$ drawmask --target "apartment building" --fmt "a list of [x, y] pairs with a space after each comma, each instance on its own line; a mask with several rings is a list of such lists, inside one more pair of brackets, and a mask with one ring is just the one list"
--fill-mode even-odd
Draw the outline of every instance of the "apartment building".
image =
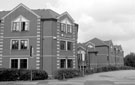
[[[78, 64], [80, 67], [78, 68], [81, 68], [81, 66], [87, 66], [84, 68], [90, 68], [101, 67], [111, 65], [120, 65], [118, 66], [122, 65], [120, 66], [124, 65], [123, 59], [124, 57], [123, 53], [125, 52], [122, 49], [121, 45], [113, 45], [113, 42], [111, 40], [105, 41], [102, 40], [97, 38], [94, 38], [84, 43], [79, 43], [77, 47], [78, 47], [77, 52], [78, 50], [78, 60], [79, 58], [78, 62], [79, 60]], [[80, 58], [85, 57], [85, 58], [84, 62], [83, 59]], [[91, 54], [92, 53], [94, 54]], [[83, 62], [83, 65], [82, 63]]]
[[92, 43], [88, 43], [86, 44], [82, 43], [78, 43], [77, 49], [78, 63], [78, 67], [80, 70], [84, 68], [83, 67], [86, 69], [90, 69], [98, 67], [97, 66], [97, 52], [95, 48], [95, 45]]
[[123, 55], [124, 57], [124, 52], [121, 45], [114, 45], [114, 48], [115, 52], [114, 50], [115, 54], [115, 64], [118, 66], [123, 66], [124, 64], [124, 60]]
[[74, 19], [70, 16], [68, 12], [65, 12], [61, 14], [59, 14], [49, 9], [31, 9], [26, 6], [23, 4], [19, 4], [19, 5], [12, 9], [13, 10], [5, 11], [0, 11], [0, 68], [4, 68], [23, 69], [42, 69], [46, 71], [50, 75], [48, 76], [52, 76], [54, 72], [58, 69], [65, 68], [76, 68], [78, 67], [77, 62], [77, 56], [76, 58], [77, 53], [76, 48], [78, 32], [78, 24], [75, 23]]

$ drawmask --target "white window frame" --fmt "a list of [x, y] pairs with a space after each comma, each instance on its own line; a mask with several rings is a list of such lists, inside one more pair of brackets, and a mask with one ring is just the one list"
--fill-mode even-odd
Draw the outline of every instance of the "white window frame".
[[[11, 22], [11, 32], [26, 32], [30, 30], [30, 20], [27, 19], [21, 15], [12, 21]], [[19, 31], [15, 31], [13, 30], [13, 26], [14, 24], [12, 23], [16, 22], [18, 22], [14, 20], [18, 20], [16, 19], [21, 18], [22, 19], [23, 18], [27, 20], [28, 21], [18, 21], [20, 26]], [[21, 31], [21, 24], [20, 23], [23, 22], [28, 22], [28, 29], [25, 31]]]
[[[66, 63], [65, 68], [66, 69], [68, 69], [68, 59], [72, 59], [73, 62], [74, 58], [60, 58], [60, 60], [63, 59], [65, 59], [65, 65]], [[61, 67], [61, 62], [59, 62], [60, 64]], [[61, 69], [63, 69], [62, 67]], [[73, 66], [74, 68], [74, 65]]]
[[[72, 51], [73, 49], [73, 42], [69, 41], [66, 41], [66, 50], [68, 51]], [[68, 42], [71, 42], [71, 46], [72, 44], [71, 50], [68, 50]]]
[[10, 58], [9, 68], [11, 68], [11, 60], [13, 59], [17, 59], [18, 61], [18, 68], [16, 69], [20, 69], [20, 60], [23, 59], [27, 59], [27, 67], [26, 69], [30, 68], [28, 66], [29, 66], [28, 59], [29, 58]]
[[[64, 40], [59, 40], [61, 41], [65, 41], [65, 50], [62, 51], [72, 51], [73, 49], [73, 45], [74, 41]], [[67, 46], [68, 42], [71, 42], [72, 44], [72, 50], [68, 50], [68, 44]], [[60, 43], [59, 44], [60, 46]], [[61, 49], [60, 48], [60, 50], [61, 50]]]
[[[61, 22], [61, 24], [65, 24], [66, 26], [66, 28], [64, 29], [62, 29], [66, 31], [65, 33], [73, 33], [73, 24], [71, 24], [67, 18], [65, 19]], [[67, 25], [70, 25], [70, 29], [68, 29], [67, 30]], [[69, 30], [69, 32], [68, 31]]]
[[[12, 48], [12, 41], [14, 40], [18, 40], [19, 42], [19, 44], [18, 47], [19, 45], [18, 49], [14, 49], [17, 50], [28, 50], [29, 48], [29, 39], [11, 39], [10, 42], [10, 50], [15, 50], [13, 49]], [[27, 40], [28, 41], [28, 45], [27, 49], [21, 49], [21, 40]]]

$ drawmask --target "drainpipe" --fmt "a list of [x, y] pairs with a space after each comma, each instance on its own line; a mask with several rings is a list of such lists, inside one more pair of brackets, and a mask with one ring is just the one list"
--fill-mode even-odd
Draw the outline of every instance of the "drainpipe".
[[116, 62], [116, 48], [114, 48], [115, 54], [115, 67], [117, 65]]
[[107, 55], [108, 66], [110, 65], [110, 61], [109, 56], [110, 58], [110, 51], [109, 53], [110, 49], [109, 51], [109, 46], [107, 46], [108, 48], [108, 57]]

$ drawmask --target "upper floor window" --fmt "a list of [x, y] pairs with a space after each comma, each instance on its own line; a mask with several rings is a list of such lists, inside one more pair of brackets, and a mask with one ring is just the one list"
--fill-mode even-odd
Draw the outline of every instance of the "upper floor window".
[[60, 25], [61, 29], [61, 32], [70, 33], [72, 33], [73, 28], [71, 27], [73, 27], [71, 23], [70, 23], [68, 19], [63, 20], [61, 23], [61, 27]]
[[67, 33], [72, 33], [72, 25], [68, 24], [67, 25]]
[[19, 40], [12, 40], [12, 49], [19, 49]]
[[66, 42], [64, 41], [60, 41], [60, 48], [61, 50], [65, 50], [66, 48]]
[[28, 49], [28, 40], [26, 39], [27, 40], [24, 39], [20, 40], [22, 39], [18, 39], [14, 40], [11, 40], [11, 49], [14, 50], [27, 49]]
[[73, 49], [73, 42], [65, 41], [60, 41], [60, 50], [64, 50], [69, 51]]
[[28, 47], [28, 40], [22, 40], [20, 41], [21, 49], [27, 49]]
[[72, 42], [67, 42], [67, 50], [72, 50], [73, 45]]
[[28, 20], [22, 16], [19, 16], [18, 18], [13, 21], [12, 22], [12, 31], [28, 31], [29, 29], [29, 20]]

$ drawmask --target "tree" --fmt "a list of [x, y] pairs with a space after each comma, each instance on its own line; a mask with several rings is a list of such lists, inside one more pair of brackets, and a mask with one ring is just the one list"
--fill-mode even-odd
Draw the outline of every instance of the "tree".
[[133, 52], [125, 56], [124, 60], [124, 64], [127, 66], [135, 67], [135, 52], [134, 54]]

